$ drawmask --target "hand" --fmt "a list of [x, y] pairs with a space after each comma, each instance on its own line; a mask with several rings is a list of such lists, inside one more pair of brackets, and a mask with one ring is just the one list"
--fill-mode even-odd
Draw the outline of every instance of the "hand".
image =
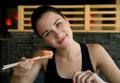
[[81, 72], [75, 72], [75, 74], [73, 76], [73, 83], [105, 83], [97, 74], [92, 72], [89, 70]]
[[33, 65], [33, 62], [34, 64], [36, 60], [32, 59], [27, 59], [24, 57], [21, 58], [21, 63], [17, 65], [17, 66], [13, 68], [14, 72], [14, 75], [20, 77], [27, 75], [28, 75]]

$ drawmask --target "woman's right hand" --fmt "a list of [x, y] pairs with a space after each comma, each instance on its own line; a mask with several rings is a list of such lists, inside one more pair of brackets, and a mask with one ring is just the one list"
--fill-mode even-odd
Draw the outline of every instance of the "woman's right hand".
[[19, 77], [23, 77], [27, 75], [28, 75], [32, 68], [32, 67], [36, 60], [32, 59], [28, 59], [24, 57], [22, 57], [20, 62], [22, 62], [13, 68], [14, 72], [13, 70], [14, 75]]

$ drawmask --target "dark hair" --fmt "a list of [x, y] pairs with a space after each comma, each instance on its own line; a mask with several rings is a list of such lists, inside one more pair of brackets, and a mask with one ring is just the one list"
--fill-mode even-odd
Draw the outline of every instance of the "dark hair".
[[44, 6], [46, 5], [42, 6], [41, 6], [37, 8], [34, 10], [32, 15], [31, 18], [32, 27], [35, 33], [40, 37], [40, 35], [39, 35], [36, 27], [36, 23], [38, 20], [39, 19], [43, 16], [42, 15], [46, 13], [47, 12], [51, 11], [57, 14], [58, 14], [64, 18], [64, 15], [56, 8], [49, 6]]

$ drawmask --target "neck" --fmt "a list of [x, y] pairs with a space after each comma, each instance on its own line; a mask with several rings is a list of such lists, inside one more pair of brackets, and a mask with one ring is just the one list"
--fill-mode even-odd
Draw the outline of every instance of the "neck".
[[75, 55], [79, 53], [80, 51], [80, 47], [78, 43], [74, 41], [70, 44], [70, 45], [65, 48], [60, 49], [56, 49], [56, 55], [59, 57], [61, 57], [69, 59], [75, 56], [72, 55]]

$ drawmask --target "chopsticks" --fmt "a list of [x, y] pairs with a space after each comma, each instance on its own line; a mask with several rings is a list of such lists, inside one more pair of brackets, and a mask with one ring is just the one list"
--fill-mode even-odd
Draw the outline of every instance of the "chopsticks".
[[[6, 65], [3, 66], [2, 70], [8, 69], [16, 66], [22, 62], [17, 62], [15, 63], [14, 63]], [[33, 59], [37, 60], [38, 59], [47, 58], [51, 58], [52, 56], [53, 55], [49, 55], [45, 56], [38, 56], [31, 59]]]

